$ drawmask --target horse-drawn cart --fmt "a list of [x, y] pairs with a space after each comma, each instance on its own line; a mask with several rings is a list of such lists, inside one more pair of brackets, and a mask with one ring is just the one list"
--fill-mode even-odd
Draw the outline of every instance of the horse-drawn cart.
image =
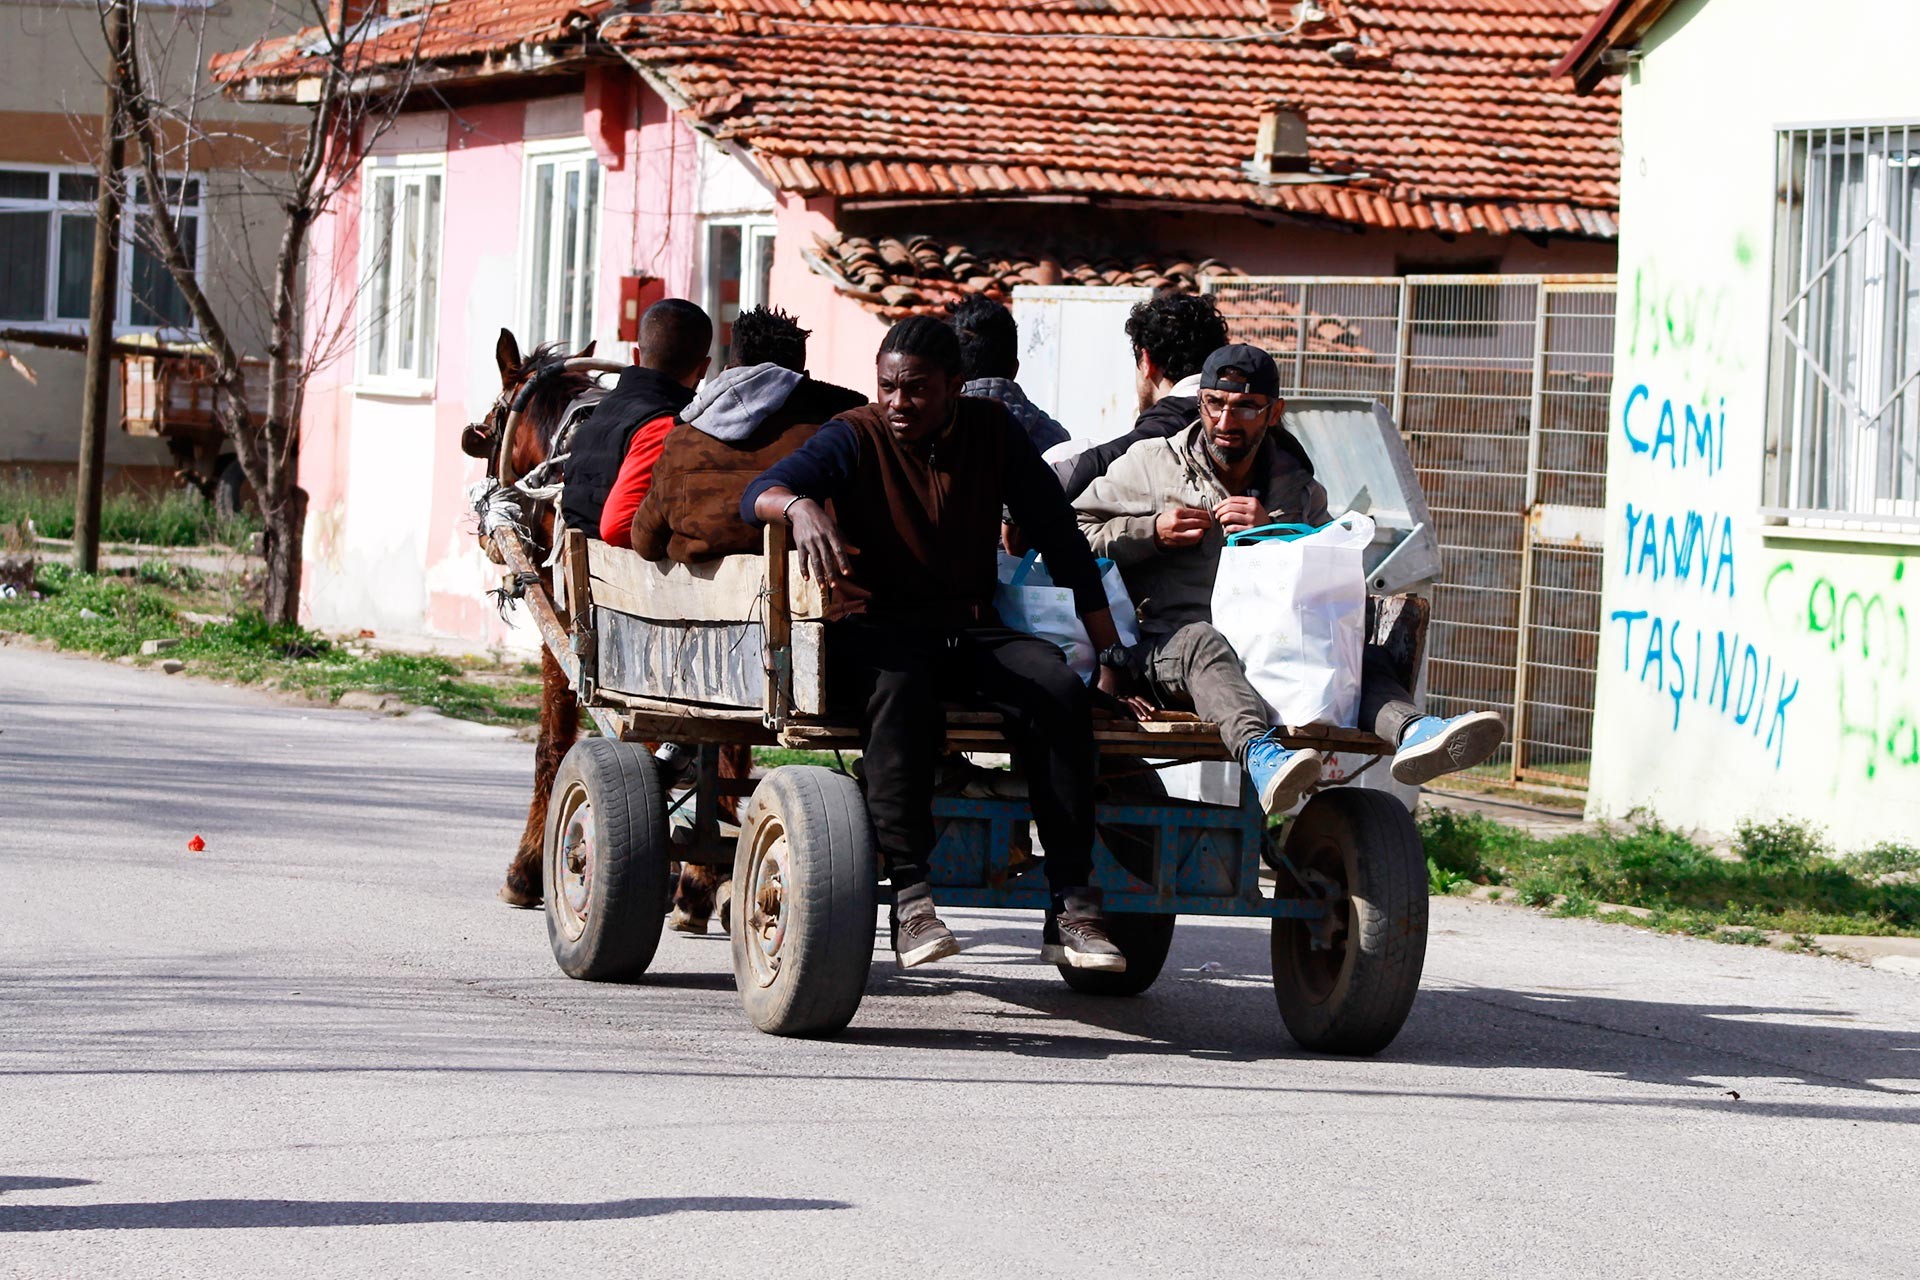
[[[664, 927], [673, 862], [731, 867], [732, 968], [750, 1021], [773, 1034], [829, 1034], [850, 1022], [866, 989], [882, 886], [859, 780], [847, 770], [788, 764], [749, 781], [720, 778], [717, 749], [733, 743], [833, 750], [858, 746], [857, 724], [835, 711], [826, 679], [831, 599], [800, 575], [781, 528], [768, 529], [765, 553], [696, 566], [657, 564], [573, 532], [561, 536], [549, 598], [522, 527], [502, 519], [482, 527], [601, 737], [578, 742], [562, 764], [549, 802], [542, 887], [552, 949], [563, 971], [579, 979], [630, 980], [648, 969]], [[1285, 1026], [1305, 1048], [1338, 1053], [1376, 1053], [1397, 1034], [1415, 997], [1425, 952], [1428, 873], [1407, 804], [1388, 791], [1324, 785], [1277, 831], [1244, 785], [1235, 804], [1170, 796], [1158, 770], [1187, 762], [1228, 760], [1214, 726], [1176, 713], [1141, 723], [1115, 711], [1095, 719], [1105, 793], [1097, 809], [1096, 878], [1129, 967], [1121, 974], [1060, 968], [1072, 988], [1093, 995], [1137, 995], [1156, 980], [1181, 913], [1269, 918], [1274, 988]], [[938, 796], [930, 879], [943, 906], [1044, 908], [1048, 890], [1017, 778], [1008, 786]], [[1368, 504], [1381, 532], [1368, 575], [1376, 590], [1432, 577], [1433, 541], [1396, 432], [1370, 404], [1323, 402], [1339, 430], [1364, 429], [1361, 453], [1385, 451], [1388, 472], [1343, 481], [1321, 469], [1336, 498]], [[1368, 624], [1417, 688], [1427, 614], [1418, 596], [1386, 593], [1372, 600]], [[1314, 746], [1365, 766], [1392, 749], [1367, 732], [1314, 726], [1282, 730], [1288, 746]], [[948, 744], [958, 752], [1004, 752], [996, 716], [954, 706], [948, 714]], [[698, 782], [672, 796], [646, 741], [698, 746]]]

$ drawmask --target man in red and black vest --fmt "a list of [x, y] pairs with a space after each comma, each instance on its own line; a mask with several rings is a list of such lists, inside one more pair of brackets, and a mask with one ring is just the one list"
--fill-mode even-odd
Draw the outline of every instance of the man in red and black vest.
[[623, 371], [614, 390], [601, 401], [575, 434], [567, 463], [561, 503], [567, 526], [603, 539], [607, 528], [617, 529], [616, 545], [626, 545], [630, 523], [650, 484], [653, 466], [678, 412], [688, 405], [709, 364], [714, 327], [702, 308], [684, 299], [665, 299], [650, 306], [640, 319], [636, 363]]
[[[945, 745], [944, 700], [966, 698], [1003, 714], [1017, 765], [1025, 772], [1052, 896], [1042, 943], [1046, 959], [1079, 968], [1123, 972], [1126, 959], [1109, 937], [1092, 875], [1096, 765], [1088, 691], [1052, 643], [1002, 626], [993, 608], [1002, 506], [1046, 559], [1055, 584], [1071, 591], [1096, 651], [1118, 646], [1099, 571], [1060, 486], [1025, 433], [996, 401], [963, 397], [960, 344], [952, 328], [930, 317], [911, 317], [890, 329], [877, 356], [879, 403], [843, 413], [747, 487], [741, 515], [754, 524], [788, 523], [804, 574], [825, 583], [858, 614], [832, 625], [826, 642], [829, 696], [852, 703], [862, 715], [867, 808], [895, 893], [892, 942], [900, 965], [910, 967], [954, 954], [959, 944], [936, 914], [926, 876], [935, 841], [932, 804], [935, 770]], [[1103, 669], [1103, 689], [1118, 677]]]

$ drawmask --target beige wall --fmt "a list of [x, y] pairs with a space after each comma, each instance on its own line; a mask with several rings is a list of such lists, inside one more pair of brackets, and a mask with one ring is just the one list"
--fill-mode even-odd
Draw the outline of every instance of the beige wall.
[[[279, 231], [272, 201], [241, 193], [236, 165], [255, 161], [258, 142], [276, 138], [300, 113], [228, 101], [209, 92], [196, 57], [241, 46], [286, 28], [286, 9], [270, 0], [231, 0], [206, 9], [170, 9], [148, 4], [141, 10], [149, 62], [175, 103], [199, 99], [198, 116], [234, 137], [192, 162], [206, 176], [207, 228], [201, 277], [239, 342], [255, 352], [264, 345], [264, 326], [248, 280], [269, 267]], [[99, 68], [103, 36], [92, 4], [0, 0], [0, 162], [91, 166], [103, 93]], [[39, 382], [31, 386], [10, 371], [0, 370], [0, 469], [8, 463], [69, 464], [77, 457], [83, 361], [77, 354], [23, 347], [18, 353], [33, 367]], [[107, 458], [111, 467], [166, 465], [168, 453], [157, 440], [130, 438], [111, 430]], [[113, 416], [119, 416], [116, 369]]]
[[[1691, 0], [1675, 7], [1641, 44], [1645, 55], [1623, 85], [1623, 231], [1607, 498], [1606, 559], [1590, 814], [1615, 817], [1645, 807], [1671, 823], [1727, 832], [1742, 820], [1793, 817], [1821, 824], [1843, 849], [1920, 832], [1920, 657], [1909, 622], [1920, 615], [1920, 531], [1798, 530], [1763, 522], [1778, 130], [1835, 121], [1920, 124], [1911, 51], [1920, 40], [1920, 11], [1908, 0], [1827, 0], [1814, 10], [1787, 0]], [[1692, 528], [1705, 536], [1706, 561], [1673, 554]]]

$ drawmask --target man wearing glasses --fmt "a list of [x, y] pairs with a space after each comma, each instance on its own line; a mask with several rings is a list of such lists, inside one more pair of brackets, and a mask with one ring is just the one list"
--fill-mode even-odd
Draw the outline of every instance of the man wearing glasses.
[[[1251, 345], [1232, 344], [1213, 351], [1201, 371], [1198, 421], [1175, 435], [1136, 442], [1074, 501], [1081, 527], [1095, 553], [1115, 561], [1140, 612], [1141, 643], [1130, 651], [1102, 653], [1101, 663], [1129, 672], [1145, 689], [1135, 693], [1137, 711], [1149, 696], [1163, 706], [1189, 708], [1219, 726], [1223, 741], [1246, 769], [1269, 815], [1287, 811], [1319, 780], [1323, 759], [1319, 751], [1285, 749], [1269, 727], [1267, 706], [1245, 675], [1239, 657], [1211, 623], [1211, 602], [1218, 561], [1229, 534], [1275, 522], [1322, 526], [1330, 521], [1326, 493], [1303, 446], [1283, 425], [1278, 370], [1270, 355]], [[1383, 649], [1365, 647], [1359, 724], [1399, 747], [1391, 769], [1396, 780], [1413, 785], [1487, 760], [1504, 740], [1504, 724], [1486, 710], [1448, 719], [1420, 715]]]

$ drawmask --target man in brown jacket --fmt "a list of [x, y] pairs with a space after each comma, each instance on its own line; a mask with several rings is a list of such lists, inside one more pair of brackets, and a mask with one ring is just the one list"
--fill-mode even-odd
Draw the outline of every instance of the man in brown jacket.
[[827, 421], [867, 402], [860, 393], [806, 376], [806, 345], [809, 333], [783, 310], [759, 307], [742, 313], [732, 324], [732, 364], [706, 384], [669, 432], [653, 472], [653, 483], [631, 524], [631, 546], [647, 559], [693, 563], [729, 555], [761, 553], [762, 534], [740, 518], [740, 500], [751, 480], [799, 448]]

